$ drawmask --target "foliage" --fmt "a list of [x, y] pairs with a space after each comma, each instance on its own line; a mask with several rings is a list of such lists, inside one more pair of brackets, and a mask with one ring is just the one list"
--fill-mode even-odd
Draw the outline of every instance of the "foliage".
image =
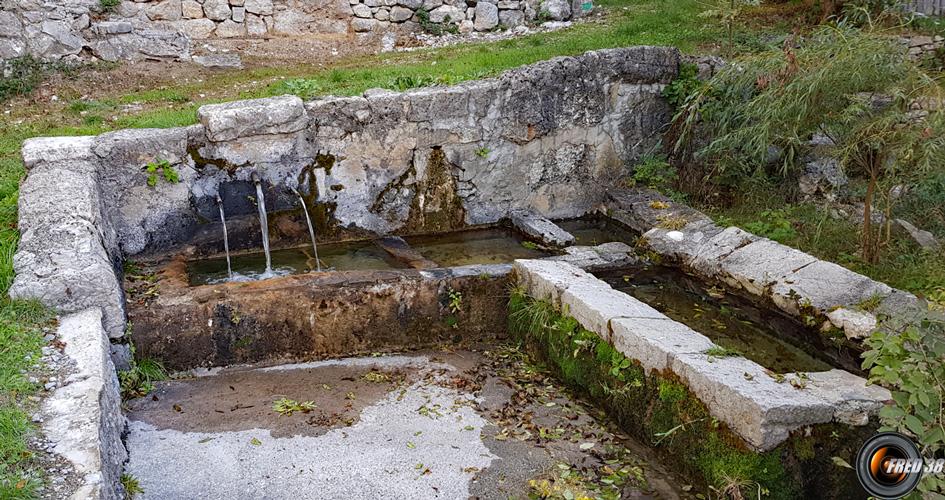
[[787, 217], [785, 210], [781, 209], [769, 209], [761, 212], [759, 215], [761, 219], [744, 225], [744, 229], [755, 234], [783, 243], [796, 237], [797, 234], [791, 222]]
[[482, 158], [488, 158], [488, 157], [490, 153], [491, 152], [489, 148], [484, 147], [480, 148], [479, 148], [475, 151], [476, 155]]
[[[890, 214], [894, 197], [888, 194], [894, 186], [945, 168], [945, 115], [936, 105], [924, 112], [915, 112], [918, 104], [935, 102], [943, 96], [938, 84], [904, 56], [900, 46], [887, 38], [844, 27], [821, 28], [795, 48], [793, 43], [785, 43], [784, 49], [739, 58], [716, 75], [687, 102], [674, 119], [675, 152], [679, 153], [692, 138], [694, 128], [701, 119], [705, 128], [717, 134], [697, 155], [711, 165], [713, 178], [722, 184], [739, 185], [754, 177], [774, 176], [786, 180], [798, 175], [802, 159], [812, 148], [811, 139], [816, 133], [828, 137], [837, 146], [832, 153], [849, 173], [860, 174], [868, 179], [860, 250], [867, 261], [876, 262], [880, 246], [889, 242], [889, 225], [884, 237], [872, 227], [871, 209], [880, 197], [885, 204], [885, 211]], [[772, 162], [772, 150], [778, 152], [781, 160]]]
[[314, 410], [317, 407], [313, 401], [309, 401], [301, 402], [283, 397], [273, 402], [272, 408], [274, 412], [284, 416], [291, 416], [294, 412], [304, 413], [308, 413]]
[[282, 81], [279, 85], [285, 91], [283, 92], [298, 96], [304, 99], [311, 99], [318, 96], [322, 91], [322, 86], [317, 80], [302, 78], [295, 78]]
[[[882, 430], [895, 430], [914, 437], [920, 446], [921, 456], [940, 456], [945, 450], [945, 357], [945, 318], [939, 313], [932, 312], [901, 325], [899, 321], [886, 321], [865, 343], [871, 349], [864, 354], [863, 368], [870, 370], [870, 380], [891, 388], [894, 403], [883, 408], [880, 412]], [[923, 477], [918, 491], [945, 494], [945, 480], [938, 475], [928, 474]]]
[[628, 183], [632, 186], [643, 186], [663, 192], [670, 190], [677, 177], [676, 169], [669, 164], [664, 158], [656, 156], [649, 155], [643, 157], [640, 163], [634, 166], [633, 171], [632, 180]]
[[704, 17], [718, 18], [725, 27], [728, 40], [728, 48], [730, 52], [734, 49], [735, 24], [739, 16], [743, 14], [746, 8], [750, 6], [755, 6], [759, 4], [759, 0], [715, 0], [714, 8], [708, 9], [702, 12], [699, 16]]
[[129, 473], [122, 473], [120, 477], [120, 482], [124, 488], [127, 499], [134, 499], [136, 495], [144, 493], [144, 489], [140, 485], [138, 479]]
[[154, 389], [153, 383], [157, 381], [165, 380], [167, 375], [163, 365], [158, 361], [148, 358], [143, 359], [139, 361], [134, 359], [134, 349], [132, 345], [131, 350], [132, 357], [131, 360], [131, 367], [127, 370], [119, 371], [118, 374], [122, 398], [124, 400], [132, 399], [145, 396]]
[[741, 356], [741, 354], [738, 350], [719, 346], [713, 346], [705, 351], [705, 353], [710, 360], [721, 358], [730, 357], [734, 357]]
[[675, 108], [682, 106], [686, 101], [702, 84], [698, 77], [698, 66], [690, 63], [681, 63], [679, 67], [679, 75], [663, 89], [663, 97]]
[[115, 10], [120, 4], [122, 0], [99, 0], [100, 8], [105, 12], [111, 12]]
[[427, 33], [437, 36], [440, 36], [447, 33], [453, 34], [458, 33], [458, 26], [451, 22], [450, 16], [446, 16], [441, 24], [431, 21], [429, 11], [424, 8], [420, 8], [416, 12], [419, 24], [422, 30]]
[[15, 96], [28, 94], [41, 82], [47, 69], [46, 64], [30, 55], [24, 56], [7, 60], [5, 64], [0, 64], [0, 102]]
[[156, 187], [158, 180], [158, 171], [165, 181], [171, 183], [175, 183], [179, 182], [179, 174], [167, 160], [163, 159], [148, 163], [145, 167], [145, 170], [148, 175], [147, 180], [148, 187]]
[[457, 314], [462, 311], [463, 301], [463, 297], [462, 293], [451, 288], [448, 291], [448, 307], [451, 313]]

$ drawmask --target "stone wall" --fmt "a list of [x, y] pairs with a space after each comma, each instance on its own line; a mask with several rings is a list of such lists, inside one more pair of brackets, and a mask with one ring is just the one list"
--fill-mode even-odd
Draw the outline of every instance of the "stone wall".
[[398, 36], [421, 30], [421, 12], [427, 12], [429, 22], [453, 26], [460, 31], [487, 31], [503, 27], [509, 28], [540, 20], [567, 20], [586, 15], [593, 7], [589, 0], [377, 0], [124, 0], [106, 10], [100, 0], [3, 0], [0, 4], [0, 62], [28, 54], [46, 60], [72, 60], [96, 58], [108, 61], [154, 59], [189, 59], [193, 40], [245, 38], [295, 37], [317, 34], [371, 33], [384, 35], [391, 47]]
[[[320, 235], [333, 240], [348, 234], [422, 233], [495, 222], [517, 209], [532, 209], [549, 218], [580, 216], [600, 206], [609, 187], [626, 174], [626, 166], [656, 146], [672, 112], [661, 97], [661, 88], [678, 73], [679, 53], [671, 48], [638, 47], [598, 51], [571, 58], [559, 58], [510, 71], [497, 78], [405, 92], [369, 91], [364, 97], [328, 98], [307, 103], [290, 96], [205, 106], [198, 111], [200, 124], [184, 128], [116, 131], [95, 137], [39, 138], [26, 141], [22, 152], [28, 173], [19, 197], [21, 240], [14, 262], [16, 276], [10, 295], [35, 298], [68, 312], [94, 306], [103, 308], [106, 328], [114, 338], [123, 335], [124, 305], [116, 273], [125, 257], [200, 249], [223, 251], [217, 195], [223, 199], [233, 249], [258, 245], [259, 233], [253, 173], [262, 178], [274, 247], [305, 242], [307, 231], [298, 198], [288, 190], [297, 188], [306, 198]], [[164, 163], [178, 172], [180, 182], [169, 182], [157, 175], [152, 186], [146, 166]]]

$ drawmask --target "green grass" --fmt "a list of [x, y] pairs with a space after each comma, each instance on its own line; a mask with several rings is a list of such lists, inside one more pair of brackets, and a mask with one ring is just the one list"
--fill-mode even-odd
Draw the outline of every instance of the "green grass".
[[857, 224], [848, 220], [838, 220], [832, 217], [828, 211], [810, 203], [792, 204], [772, 193], [766, 196], [752, 197], [727, 208], [707, 208], [709, 214], [723, 225], [734, 225], [767, 237], [773, 236], [758, 230], [771, 228], [778, 241], [811, 254], [822, 259], [838, 263], [852, 270], [901, 289], [928, 296], [945, 287], [945, 250], [936, 252], [925, 251], [909, 240], [894, 236], [889, 246], [883, 249], [879, 263], [871, 264], [861, 259], [859, 253], [859, 233]]

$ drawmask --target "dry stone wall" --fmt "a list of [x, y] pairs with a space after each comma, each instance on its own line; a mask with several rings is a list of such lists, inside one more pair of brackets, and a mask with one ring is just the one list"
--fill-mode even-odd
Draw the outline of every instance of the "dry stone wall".
[[189, 59], [194, 40], [246, 38], [295, 37], [318, 34], [375, 33], [390, 39], [389, 46], [400, 35], [420, 31], [422, 23], [439, 23], [449, 30], [468, 31], [488, 31], [500, 28], [510, 28], [538, 20], [568, 20], [584, 16], [593, 9], [590, 0], [127, 0], [122, 0], [117, 5], [105, 8], [100, 0], [3, 0], [0, 4], [0, 61], [30, 55], [46, 60], [72, 60], [96, 58], [108, 61], [154, 59]]
[[[559, 58], [510, 71], [497, 78], [448, 87], [423, 88], [401, 93], [375, 89], [359, 97], [332, 97], [305, 103], [294, 95], [206, 106], [197, 111], [201, 123], [185, 128], [125, 130], [89, 137], [29, 139], [22, 151], [28, 174], [19, 199], [22, 239], [13, 263], [17, 275], [10, 295], [35, 298], [67, 312], [100, 306], [108, 333], [115, 338], [123, 334], [124, 304], [115, 271], [126, 256], [182, 251], [204, 239], [217, 251], [223, 250], [217, 195], [223, 199], [230, 231], [230, 249], [259, 244], [253, 174], [261, 178], [269, 214], [288, 213], [301, 239], [308, 236], [293, 188], [305, 195], [321, 235], [340, 229], [380, 234], [429, 232], [495, 222], [518, 210], [531, 210], [551, 219], [579, 216], [602, 206], [608, 188], [626, 173], [626, 166], [655, 147], [672, 114], [660, 91], [678, 73], [679, 51], [670, 48], [634, 47], [590, 52], [582, 56]], [[179, 173], [180, 182], [148, 181], [147, 164], [165, 161]], [[289, 230], [275, 221], [270, 235], [276, 245]]]

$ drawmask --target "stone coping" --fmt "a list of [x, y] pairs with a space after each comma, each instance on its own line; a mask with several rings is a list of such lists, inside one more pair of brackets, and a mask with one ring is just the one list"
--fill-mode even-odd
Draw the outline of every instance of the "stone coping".
[[119, 384], [109, 353], [108, 339], [102, 324], [102, 311], [96, 307], [61, 317], [56, 336], [64, 345], [63, 352], [67, 360], [67, 373], [61, 386], [43, 403], [41, 410], [43, 418], [42, 431], [53, 446], [52, 451], [68, 460], [82, 479], [80, 485], [70, 498], [77, 500], [88, 499], [118, 500], [126, 497], [119, 480], [127, 454], [121, 438], [127, 424], [121, 409]]
[[[882, 317], [909, 317], [927, 308], [923, 302], [910, 293], [895, 289], [834, 263], [822, 260], [793, 248], [733, 227], [724, 228], [716, 225], [701, 212], [677, 203], [651, 190], [622, 190], [609, 192], [609, 212], [612, 217], [641, 232], [649, 249], [706, 279], [724, 283], [734, 288], [768, 300], [784, 312], [801, 319], [808, 319], [812, 315], [826, 318], [825, 326], [841, 329], [848, 339], [862, 339], [871, 334]], [[667, 218], [680, 219], [685, 222], [684, 227], [675, 230], [661, 227]]]
[[838, 369], [815, 373], [789, 373], [780, 379], [758, 364], [741, 356], [716, 358], [705, 353], [715, 345], [709, 338], [667, 317], [641, 301], [614, 289], [603, 281], [567, 262], [544, 260], [518, 260], [512, 265], [516, 278], [533, 298], [548, 301], [609, 343], [626, 356], [639, 362], [646, 370], [674, 374], [706, 405], [713, 416], [723, 422], [757, 451], [768, 451], [788, 438], [791, 432], [805, 426], [833, 421], [851, 425], [863, 425], [892, 397], [887, 389], [869, 385], [865, 379]]

